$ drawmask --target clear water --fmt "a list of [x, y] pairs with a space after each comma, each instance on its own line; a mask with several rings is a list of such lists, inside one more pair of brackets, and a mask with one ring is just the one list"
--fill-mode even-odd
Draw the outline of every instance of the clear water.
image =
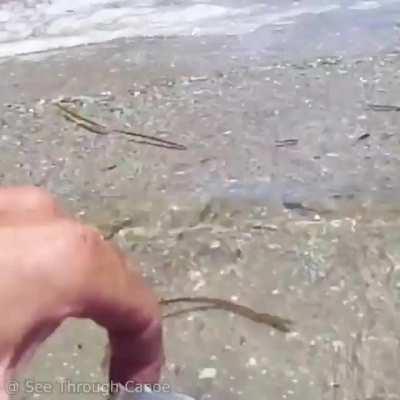
[[[60, 194], [71, 209], [108, 233], [127, 219], [133, 222], [114, 238], [134, 258], [162, 298], [196, 294], [229, 299], [295, 320], [294, 332], [284, 336], [246, 320], [219, 312], [197, 313], [165, 322], [167, 362], [163, 373], [173, 388], [200, 400], [241, 399], [400, 400], [399, 367], [400, 255], [399, 112], [374, 112], [364, 107], [366, 103], [399, 105], [400, 56], [394, 53], [368, 58], [378, 50], [397, 47], [400, 5], [398, 1], [232, 1], [77, 1], [0, 1], [0, 53], [1, 57], [123, 38], [179, 35], [179, 40], [135, 40], [95, 48], [93, 52], [74, 48], [51, 57], [4, 58], [0, 64], [0, 119], [2, 147], [0, 174], [3, 183], [43, 182], [53, 191]], [[100, 368], [106, 336], [93, 324], [69, 321], [41, 349], [26, 376], [40, 382], [106, 382], [106, 372]], [[83, 114], [114, 127], [127, 125], [147, 134], [166, 132], [167, 138], [189, 145], [189, 151], [178, 154], [137, 146], [113, 135], [96, 136], [62, 120], [49, 103], [61, 95], [75, 97]], [[323, 59], [296, 63], [274, 62], [263, 53], [242, 63], [223, 51], [206, 52], [198, 42], [216, 42], [216, 35], [237, 34], [240, 50], [296, 52], [304, 59], [310, 53], [364, 52], [368, 57], [347, 60]], [[17, 399], [100, 399], [99, 393], [62, 394], [18, 393]], [[276, 148], [276, 141], [295, 138], [299, 144], [290, 148]], [[205, 369], [215, 370], [215, 379], [200, 379]], [[359, 141], [366, 132], [371, 137]]]

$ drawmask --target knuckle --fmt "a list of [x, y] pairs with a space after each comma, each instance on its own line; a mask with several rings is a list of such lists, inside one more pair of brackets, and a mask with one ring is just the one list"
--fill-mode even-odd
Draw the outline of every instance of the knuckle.
[[58, 209], [58, 203], [54, 196], [49, 192], [45, 189], [34, 186], [17, 186], [19, 187], [3, 188], [0, 193], [2, 201], [5, 202], [11, 202], [11, 201], [20, 205], [27, 210], [32, 211], [50, 210], [54, 211]]
[[105, 241], [101, 233], [96, 229], [90, 226], [81, 224], [79, 222], [74, 224], [72, 243], [72, 254], [76, 255], [77, 259], [77, 266], [81, 274], [85, 275], [88, 279], [103, 278], [110, 275], [111, 269], [116, 275], [119, 272], [118, 261], [114, 252], [107, 241]]
[[50, 193], [46, 190], [41, 188], [35, 187], [29, 187], [25, 189], [25, 198], [29, 203], [30, 207], [40, 209], [56, 210], [58, 207], [58, 203], [55, 197]]
[[103, 240], [101, 235], [98, 231], [93, 228], [78, 222], [73, 222], [71, 228], [71, 244], [74, 248], [76, 254], [92, 258], [96, 255], [97, 252], [100, 247]]
[[102, 239], [100, 234], [92, 228], [75, 221], [63, 221], [61, 227], [61, 245], [58, 252], [53, 257], [64, 260], [64, 262], [58, 264], [61, 268], [61, 272], [65, 278], [64, 284], [71, 287], [86, 287], [91, 282], [98, 272], [97, 267], [99, 257], [98, 250]]

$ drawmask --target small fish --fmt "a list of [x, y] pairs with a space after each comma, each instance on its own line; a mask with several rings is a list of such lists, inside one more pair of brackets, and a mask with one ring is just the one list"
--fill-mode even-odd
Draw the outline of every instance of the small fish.
[[292, 139], [287, 139], [279, 140], [275, 140], [275, 146], [278, 147], [284, 147], [293, 146], [297, 145], [299, 140], [294, 138]]
[[366, 139], [370, 137], [371, 135], [368, 133], [364, 133], [366, 134], [363, 134], [357, 138], [356, 142], [358, 142]]
[[301, 203], [302, 202], [292, 201], [283, 201], [283, 205], [286, 209], [291, 210], [303, 211], [310, 212], [316, 212], [318, 211], [314, 209], [306, 206]]
[[367, 104], [367, 106], [370, 110], [378, 112], [399, 112], [400, 110], [400, 106], [395, 105], [391, 105], [373, 104]]

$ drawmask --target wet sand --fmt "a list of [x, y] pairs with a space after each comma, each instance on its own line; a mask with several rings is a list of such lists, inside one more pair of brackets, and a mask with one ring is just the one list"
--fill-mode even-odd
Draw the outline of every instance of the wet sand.
[[[398, 367], [399, 245], [398, 224], [399, 112], [366, 105], [400, 105], [397, 94], [400, 58], [396, 53], [375, 54], [370, 57], [275, 58], [271, 54], [243, 52], [238, 38], [216, 38], [203, 39], [149, 39], [115, 42], [1, 61], [0, 66], [0, 118], [2, 149], [0, 171], [2, 184], [37, 183], [59, 195], [69, 210], [108, 233], [138, 261], [146, 277], [162, 297], [204, 295], [229, 299], [295, 320], [294, 330], [287, 335], [221, 311], [190, 314], [165, 321], [167, 361], [164, 381], [198, 399], [399, 399]], [[70, 321], [41, 350], [24, 376], [39, 381], [106, 382], [106, 378], [100, 366], [106, 335], [91, 323]], [[51, 101], [67, 97], [83, 114], [105, 124], [155, 135], [187, 145], [188, 151], [175, 151], [135, 144], [119, 134], [97, 135], [77, 127], [63, 118]], [[72, 398], [70, 393], [33, 394], [26, 391], [15, 398]], [[73, 398], [104, 398], [100, 393], [80, 393]]]

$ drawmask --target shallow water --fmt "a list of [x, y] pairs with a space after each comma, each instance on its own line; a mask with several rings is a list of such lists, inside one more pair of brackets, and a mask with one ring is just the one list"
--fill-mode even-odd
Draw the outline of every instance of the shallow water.
[[[225, 312], [192, 313], [164, 321], [167, 358], [164, 380], [176, 390], [186, 392], [198, 400], [246, 399], [400, 400], [399, 367], [400, 246], [399, 113], [395, 108], [370, 108], [368, 104], [399, 106], [398, 92], [400, 61], [396, 43], [399, 2], [380, 1], [294, 2], [162, 2], [93, 1], [71, 2], [25, 2], [0, 2], [0, 54], [4, 56], [114, 38], [123, 35], [130, 39], [30, 56], [4, 57], [0, 66], [0, 121], [0, 178], [2, 184], [36, 183], [46, 187], [61, 197], [68, 209], [111, 236], [133, 257], [160, 296], [200, 295], [225, 298], [294, 320], [293, 332], [285, 335]], [[106, 382], [106, 371], [100, 367], [107, 336], [91, 322], [67, 321], [37, 354], [30, 369], [20, 378], [53, 383], [51, 394], [21, 386], [17, 399], [104, 399], [100, 385]], [[116, 134], [97, 136], [63, 120], [51, 102], [65, 96], [80, 112], [103, 123], [174, 140], [189, 147], [185, 153], [140, 146]], [[91, 392], [61, 393], [63, 382], [92, 383]]]
[[[160, 296], [203, 295], [228, 299], [294, 320], [294, 331], [286, 335], [222, 311], [189, 314], [164, 322], [167, 358], [164, 380], [176, 390], [186, 392], [197, 400], [278, 398], [283, 399], [400, 399], [398, 378], [399, 284], [399, 141], [397, 136], [400, 114], [395, 111], [375, 111], [366, 107], [367, 103], [396, 104], [400, 64], [398, 53], [361, 58], [325, 58], [283, 62], [261, 54], [258, 58], [237, 57], [237, 42], [213, 37], [211, 43], [197, 43], [197, 38], [124, 42], [84, 49], [78, 48], [52, 54], [38, 62], [28, 58], [7, 60], [0, 65], [0, 74], [10, 77], [1, 83], [1, 141], [4, 151], [0, 164], [2, 184], [40, 182], [62, 198], [68, 208], [113, 237], [129, 254], [139, 260], [141, 269]], [[106, 372], [100, 368], [106, 340], [105, 333], [90, 323], [69, 321], [42, 347], [29, 370], [20, 378], [53, 383], [58, 392], [19, 392], [15, 398], [67, 399], [72, 393], [60, 393], [60, 382], [92, 382], [93, 388], [106, 381]], [[175, 140], [189, 147], [184, 153], [137, 145], [118, 135], [96, 136], [65, 121], [50, 103], [61, 96], [72, 96], [79, 111], [106, 124], [121, 126]], [[76, 399], [103, 399], [105, 393], [78, 391]]]

